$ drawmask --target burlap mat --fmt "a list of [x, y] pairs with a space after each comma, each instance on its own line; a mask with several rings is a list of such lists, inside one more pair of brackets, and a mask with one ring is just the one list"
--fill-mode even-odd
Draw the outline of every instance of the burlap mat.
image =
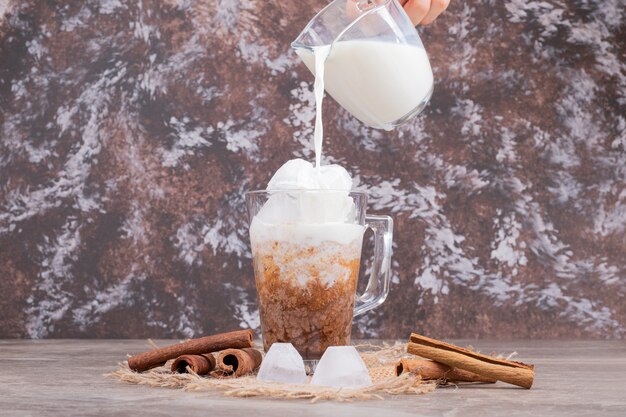
[[330, 400], [343, 401], [381, 399], [395, 395], [411, 395], [427, 393], [435, 389], [437, 383], [424, 381], [412, 374], [406, 373], [400, 376], [395, 376], [394, 364], [402, 357], [406, 355], [406, 343], [398, 343], [392, 346], [356, 345], [368, 369], [373, 385], [363, 389], [340, 389], [307, 384], [299, 385], [258, 381], [255, 374], [237, 378], [220, 378], [199, 376], [195, 374], [176, 374], [170, 372], [170, 362], [163, 366], [143, 373], [137, 373], [129, 369], [127, 362], [119, 363], [119, 369], [107, 375], [126, 383], [156, 387], [173, 388], [188, 391], [213, 391], [225, 396], [236, 397], [264, 397], [278, 399], [309, 399], [313, 402], [321, 400]]

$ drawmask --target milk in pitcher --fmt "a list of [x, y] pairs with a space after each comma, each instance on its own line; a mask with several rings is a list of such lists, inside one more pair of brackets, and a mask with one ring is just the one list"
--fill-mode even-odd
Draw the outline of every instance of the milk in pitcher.
[[[315, 75], [316, 71], [316, 55], [320, 59], [325, 59], [325, 63], [317, 62], [317, 68], [323, 65], [325, 90], [342, 106], [366, 125], [390, 129], [396, 121], [408, 115], [429, 99], [433, 89], [433, 75], [427, 55], [423, 48], [415, 45], [368, 40], [335, 41], [332, 45], [327, 45], [316, 47], [325, 50], [322, 54], [303, 48], [296, 51], [310, 71]], [[331, 53], [326, 58], [328, 47]]]

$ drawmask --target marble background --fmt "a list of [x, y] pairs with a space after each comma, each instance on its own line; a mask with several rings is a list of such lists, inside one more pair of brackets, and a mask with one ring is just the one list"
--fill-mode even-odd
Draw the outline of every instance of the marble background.
[[[276, 168], [292, 157], [313, 158], [311, 139], [314, 111], [311, 76], [288, 46], [324, 1], [195, 0], [167, 1], [29, 1], [0, 2], [0, 290], [0, 337], [187, 337], [259, 324], [243, 197], [244, 190], [262, 188]], [[370, 212], [393, 214], [396, 224], [393, 284], [385, 305], [355, 321], [354, 335], [404, 338], [413, 330], [435, 337], [623, 338], [626, 333], [626, 6], [624, 1], [453, 0], [450, 9], [436, 24], [420, 30], [433, 65], [437, 86], [430, 106], [415, 122], [392, 133], [366, 129], [329, 98], [326, 102], [326, 161], [344, 164], [357, 178], [358, 188], [370, 192]]]

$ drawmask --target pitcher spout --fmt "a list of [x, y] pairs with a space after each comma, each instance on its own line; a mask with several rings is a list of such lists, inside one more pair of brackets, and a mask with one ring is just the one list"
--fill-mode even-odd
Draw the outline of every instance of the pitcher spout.
[[334, 0], [324, 8], [312, 19], [298, 36], [290, 45], [297, 51], [303, 49], [312, 50], [319, 46], [328, 45], [341, 38], [343, 34], [350, 30], [359, 20], [378, 9], [384, 8], [386, 4], [395, 0]]

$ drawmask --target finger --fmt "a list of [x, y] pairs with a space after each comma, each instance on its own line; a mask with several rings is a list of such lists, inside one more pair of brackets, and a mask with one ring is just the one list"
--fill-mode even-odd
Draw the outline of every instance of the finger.
[[360, 12], [357, 5], [358, 1], [359, 0], [351, 0], [353, 1], [346, 2], [346, 12], [347, 16], [351, 19], [356, 19], [360, 14]]
[[429, 11], [430, 7], [431, 0], [409, 0], [404, 4], [404, 9], [414, 25], [418, 24], [422, 21]]
[[430, 8], [428, 12], [425, 17], [421, 20], [420, 24], [427, 25], [433, 22], [442, 12], [446, 10], [449, 4], [450, 0], [431, 0]]

